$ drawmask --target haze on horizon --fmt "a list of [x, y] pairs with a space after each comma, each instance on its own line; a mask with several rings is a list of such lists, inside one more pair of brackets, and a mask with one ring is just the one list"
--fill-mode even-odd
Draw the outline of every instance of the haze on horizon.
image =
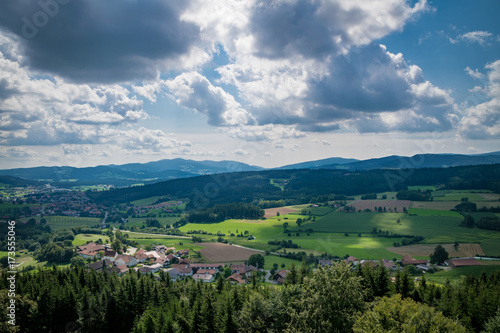
[[498, 21], [500, 3], [486, 0], [445, 2], [409, 1], [294, 0], [290, 1], [227, 0], [219, 1], [188, 0], [181, 3], [164, 1], [73, 1], [49, 0], [21, 2], [11, 0], [0, 2], [0, 169], [46, 165], [94, 166], [179, 158], [198, 160], [234, 160], [266, 168], [332, 157], [364, 159], [394, 155], [410, 156], [422, 153], [447, 153], [470, 154], [498, 151], [500, 146], [500, 28]]

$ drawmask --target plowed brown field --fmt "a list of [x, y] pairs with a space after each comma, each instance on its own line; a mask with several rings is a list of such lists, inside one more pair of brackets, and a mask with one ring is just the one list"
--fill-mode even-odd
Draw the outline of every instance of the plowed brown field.
[[[433, 253], [435, 248], [438, 244], [417, 244], [415, 245], [404, 246], [398, 247], [393, 247], [387, 248], [387, 250], [398, 254], [403, 256], [408, 254], [413, 257], [417, 257], [428, 256]], [[467, 244], [459, 244], [458, 251], [456, 251], [453, 244], [446, 244], [442, 245], [448, 253], [450, 257], [473, 257], [477, 255], [485, 255], [485, 254], [480, 244]]]
[[242, 248], [236, 246], [220, 243], [197, 243], [197, 245], [205, 246], [205, 248], [200, 250], [201, 253], [208, 261], [213, 262], [243, 261], [246, 260], [253, 254], [259, 253], [264, 254], [260, 252]]

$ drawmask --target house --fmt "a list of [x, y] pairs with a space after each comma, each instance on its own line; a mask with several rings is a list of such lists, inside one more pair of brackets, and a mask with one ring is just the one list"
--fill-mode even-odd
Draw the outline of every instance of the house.
[[398, 268], [398, 267], [393, 261], [385, 259], [383, 259], [383, 263], [384, 267], [386, 267], [388, 269], [397, 270]]
[[89, 258], [94, 259], [99, 257], [99, 252], [102, 251], [104, 252], [106, 249], [104, 245], [98, 244], [92, 242], [81, 246], [78, 246], [77, 250], [78, 254], [84, 258]]
[[169, 255], [168, 253], [166, 257], [169, 261], [173, 262], [171, 261], [175, 258], [176, 259], [178, 259], [176, 256], [171, 253]]
[[179, 259], [178, 264], [189, 265], [191, 262], [191, 260], [187, 259]]
[[151, 272], [154, 273], [158, 272], [162, 266], [163, 265], [156, 263], [158, 264], [154, 264], [149, 266], [145, 266], [143, 267], [147, 267], [151, 268]]
[[140, 273], [145, 274], [153, 273], [153, 269], [149, 266], [142, 266], [144, 267], [139, 267], [138, 269]]
[[101, 260], [88, 264], [88, 267], [94, 270], [99, 272], [112, 266], [112, 262], [107, 259], [102, 259], [104, 260]]
[[115, 258], [117, 255], [116, 251], [108, 249], [108, 250], [105, 251], [104, 254], [103, 258], [106, 259], [110, 260], [112, 263], [115, 259]]
[[128, 272], [128, 267], [125, 265], [119, 265], [115, 267], [118, 269], [118, 274], [121, 275], [122, 275]]
[[479, 261], [474, 258], [463, 258], [459, 259], [452, 259], [448, 261], [452, 264], [449, 266], [455, 267], [474, 266], [481, 265]]
[[148, 259], [155, 259], [160, 257], [159, 253], [155, 251], [149, 251], [144, 253], [147, 255]]
[[153, 250], [160, 253], [165, 253], [167, 248], [165, 245], [155, 245], [154, 247], [153, 245]]
[[353, 256], [349, 256], [345, 262], [347, 263], [351, 263], [355, 265], [359, 264], [359, 259], [357, 259], [357, 258]]
[[119, 254], [121, 255], [117, 255], [115, 259], [115, 265], [119, 266], [120, 265], [126, 265], [127, 267], [131, 267], [137, 265], [138, 261], [137, 260], [134, 256]]
[[172, 281], [176, 281], [178, 278], [182, 277], [177, 269], [173, 268], [171, 270], [170, 268], [167, 272], [172, 280]]
[[273, 280], [277, 282], [279, 284], [283, 284], [285, 280], [287, 273], [287, 271], [286, 270], [282, 270], [277, 272], [273, 275]]
[[323, 260], [319, 260], [318, 265], [319, 266], [332, 266], [333, 263], [332, 260], [331, 260], [321, 259]]
[[191, 276], [193, 275], [193, 271], [192, 268], [188, 267], [183, 268], [181, 267], [177, 268], [176, 268], [179, 273], [180, 276]]
[[425, 259], [419, 260], [415, 259], [409, 255], [405, 255], [402, 259], [402, 265], [404, 266], [408, 265], [412, 265], [416, 266], [422, 264], [427, 264], [428, 262], [429, 261]]
[[373, 268], [377, 268], [379, 264], [378, 261], [366, 260], [361, 260], [361, 262], [360, 263], [362, 267], [369, 266]]
[[245, 267], [245, 273], [244, 273], [246, 277], [248, 277], [252, 276], [253, 271], [254, 272], [258, 272], [260, 270], [256, 267], [251, 265], [249, 265]]
[[134, 255], [138, 263], [142, 263], [146, 260], [148, 259], [148, 255], [147, 255], [145, 250], [141, 249], [137, 251], [136, 252]]
[[245, 272], [245, 265], [243, 264], [235, 264], [230, 266], [231, 272], [232, 274], [237, 273], [244, 274]]
[[214, 275], [212, 274], [202, 274], [196, 273], [198, 274], [194, 274], [193, 277], [194, 280], [197, 281], [207, 282], [208, 283], [213, 282], [214, 278]]
[[170, 266], [170, 260], [168, 258], [164, 257], [160, 257], [155, 260], [155, 263], [159, 264], [163, 267], [167, 267]]
[[245, 284], [246, 282], [243, 278], [239, 273], [235, 273], [233, 274], [227, 278], [226, 277], [226, 281], [228, 281], [232, 284]]
[[188, 249], [185, 249], [177, 251], [177, 254], [180, 256], [184, 256], [189, 255], [189, 251]]

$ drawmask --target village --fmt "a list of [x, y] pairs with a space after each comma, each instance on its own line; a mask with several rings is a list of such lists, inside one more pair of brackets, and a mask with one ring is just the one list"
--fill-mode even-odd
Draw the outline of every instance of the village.
[[[248, 284], [256, 277], [265, 282], [280, 285], [285, 283], [286, 277], [290, 270], [280, 270], [274, 269], [267, 271], [246, 262], [242, 263], [218, 263], [194, 262], [189, 258], [190, 250], [186, 249], [176, 250], [176, 248], [163, 245], [154, 245], [150, 251], [129, 247], [126, 254], [119, 254], [108, 245], [90, 242], [77, 247], [77, 253], [88, 262], [87, 268], [99, 272], [115, 273], [119, 275], [124, 275], [130, 271], [142, 274], [151, 274], [159, 279], [162, 272], [168, 275], [172, 281], [188, 279], [201, 282], [210, 283], [222, 278], [232, 284]], [[418, 280], [420, 275], [436, 272], [443, 269], [447, 270], [459, 267], [482, 265], [476, 258], [457, 258], [445, 260], [442, 266], [433, 265], [426, 259], [415, 259], [409, 255], [404, 255], [401, 261], [384, 259], [380, 260], [365, 260], [350, 256], [342, 261], [354, 268], [368, 266], [375, 269], [381, 265], [389, 272], [397, 272], [406, 269]], [[320, 259], [315, 269], [321, 267], [330, 267], [337, 261], [325, 259]]]

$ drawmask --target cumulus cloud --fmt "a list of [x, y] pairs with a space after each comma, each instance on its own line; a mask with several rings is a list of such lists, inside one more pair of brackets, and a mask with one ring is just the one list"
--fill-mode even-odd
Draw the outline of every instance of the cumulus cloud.
[[247, 141], [280, 141], [283, 139], [291, 139], [302, 138], [307, 135], [303, 132], [298, 130], [292, 126], [286, 126], [280, 125], [268, 124], [261, 126], [243, 126], [229, 129], [228, 134], [230, 137], [237, 138]]
[[[146, 2], [135, 0], [125, 2], [117, 0], [105, 1], [72, 1], [64, 5], [56, 5], [48, 9], [50, 16], [46, 15], [39, 1], [23, 1], [22, 5], [14, 1], [0, 1], [0, 27], [18, 36], [23, 46], [25, 61], [31, 68], [52, 73], [79, 82], [115, 82], [145, 79], [144, 69], [169, 59], [177, 59], [190, 52], [192, 47], [198, 40], [198, 29], [195, 25], [181, 20], [180, 17], [186, 6], [185, 2], [168, 2], [156, 0]], [[46, 21], [41, 20], [45, 14]]]
[[297, 0], [293, 1], [258, 1], [253, 10], [250, 26], [254, 39], [253, 43], [256, 54], [263, 57], [274, 58], [281, 58], [296, 54], [309, 58], [322, 58], [335, 54], [344, 53], [349, 50], [351, 46], [365, 45], [390, 33], [401, 29], [408, 19], [427, 8], [426, 1], [419, 1], [412, 7], [405, 1], [370, 1], [369, 3], [360, 1], [320, 1]]
[[241, 106], [234, 98], [234, 97], [219, 87], [212, 85], [210, 81], [200, 74], [196, 72], [186, 72], [171, 80], [164, 81], [163, 84], [168, 88], [178, 105], [187, 108], [193, 109], [208, 116], [208, 123], [215, 126], [230, 126], [252, 124], [255, 122], [252, 116], [245, 110]]
[[459, 127], [459, 135], [464, 135], [469, 138], [474, 139], [500, 138], [500, 59], [486, 66], [487, 73], [486, 75], [487, 81], [485, 87], [476, 87], [486, 94], [486, 100], [482, 102], [465, 109], [465, 113], [460, 120]]

